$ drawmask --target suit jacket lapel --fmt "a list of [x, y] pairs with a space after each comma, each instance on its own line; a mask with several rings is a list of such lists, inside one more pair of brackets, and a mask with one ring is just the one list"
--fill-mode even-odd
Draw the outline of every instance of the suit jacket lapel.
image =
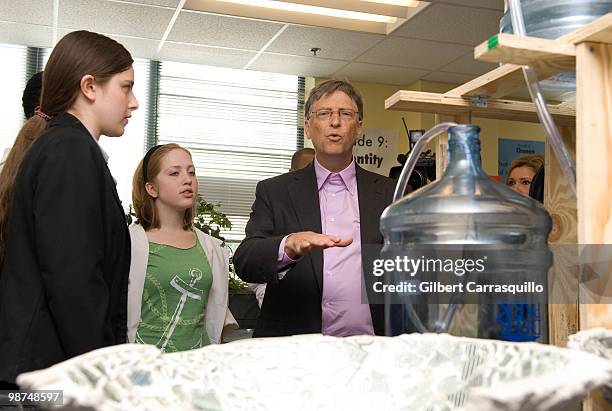
[[360, 166], [356, 165], [356, 173], [358, 192], [360, 219], [361, 245], [372, 244], [376, 244], [381, 243], [382, 238], [380, 232], [380, 223], [378, 218], [380, 211], [385, 205], [385, 196], [379, 185], [376, 184], [378, 177], [366, 174]]
[[[302, 231], [322, 232], [319, 197], [315, 172], [313, 162], [310, 165], [301, 170], [294, 172], [294, 178], [287, 188]], [[317, 250], [312, 252], [308, 256], [312, 262], [315, 279], [321, 295], [323, 288], [323, 250]]]
[[[372, 254], [372, 244], [381, 244], [383, 239], [380, 230], [379, 216], [386, 205], [385, 196], [380, 184], [377, 184], [378, 176], [367, 173], [360, 167], [356, 165], [356, 173], [358, 189], [359, 207], [360, 212], [361, 248], [361, 260], [363, 268], [364, 282], [366, 289], [372, 289], [373, 276], [366, 273], [371, 266]], [[376, 312], [372, 311], [372, 317], [377, 334], [381, 332], [381, 321], [380, 312]], [[371, 310], [377, 310], [376, 306], [371, 306]]]
[[106, 174], [105, 178], [108, 179], [110, 178], [109, 186], [112, 188], [112, 195], [123, 214], [123, 206], [119, 197], [118, 194], [116, 187], [116, 182], [110, 171], [107, 164], [106, 166], [106, 171], [105, 169]]

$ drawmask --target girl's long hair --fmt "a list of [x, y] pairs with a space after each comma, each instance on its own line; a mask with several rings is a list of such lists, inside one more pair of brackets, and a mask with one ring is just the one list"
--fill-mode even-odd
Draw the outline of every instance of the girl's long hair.
[[[71, 108], [79, 95], [81, 78], [86, 75], [92, 75], [97, 83], [102, 84], [107, 81], [114, 75], [130, 68], [134, 62], [131, 55], [121, 44], [103, 35], [86, 31], [76, 31], [68, 34], [60, 40], [54, 48], [44, 70], [42, 91], [39, 110], [52, 117]], [[15, 182], [22, 162], [32, 145], [44, 132], [48, 126], [48, 122], [38, 115], [33, 115], [23, 126], [17, 136], [0, 174], [0, 266], [3, 261], [7, 239], [8, 224]]]

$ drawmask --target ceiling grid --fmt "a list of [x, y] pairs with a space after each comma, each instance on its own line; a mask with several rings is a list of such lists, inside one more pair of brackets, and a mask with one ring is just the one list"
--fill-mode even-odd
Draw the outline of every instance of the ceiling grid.
[[[384, 84], [407, 85], [419, 79], [453, 83], [465, 82], [491, 69], [491, 64], [473, 61], [473, 46], [498, 31], [503, 9], [503, 0], [430, 0], [429, 5], [421, 4], [393, 24], [387, 22], [387, 31], [380, 33], [380, 27], [355, 25], [353, 29], [329, 27], [329, 18], [324, 16], [311, 25], [275, 20], [274, 13], [255, 18], [245, 13], [241, 16], [201, 11], [213, 3], [228, 3], [227, 10], [236, 10], [234, 2], [248, 0], [20, 0], [0, 0], [0, 42], [50, 48], [58, 38], [73, 30], [84, 29], [100, 32], [121, 42], [137, 57], [284, 73], [312, 77], [339, 77]], [[305, 5], [336, 4], [347, 9], [362, 11], [367, 3], [355, 0], [290, 0]], [[393, 13], [398, 16], [406, 12], [394, 5]], [[310, 50], [314, 47], [321, 49], [314, 56]], [[385, 5], [377, 4], [377, 10], [384, 10]]]

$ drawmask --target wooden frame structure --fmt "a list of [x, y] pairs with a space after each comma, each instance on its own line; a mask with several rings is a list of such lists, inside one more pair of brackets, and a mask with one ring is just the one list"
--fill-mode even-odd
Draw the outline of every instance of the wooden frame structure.
[[[545, 206], [553, 218], [554, 225], [549, 242], [559, 244], [612, 244], [612, 13], [608, 13], [588, 25], [554, 40], [499, 34], [493, 36], [475, 48], [475, 59], [505, 64], [444, 94], [409, 91], [399, 91], [386, 100], [385, 109], [436, 113], [436, 122], [446, 121], [469, 122], [472, 116], [477, 117], [532, 122], [538, 122], [534, 103], [502, 98], [525, 86], [521, 65], [531, 65], [541, 80], [563, 71], [576, 71], [577, 98], [575, 103], [549, 104], [549, 109], [560, 130], [566, 145], [575, 157], [577, 172], [577, 195], [573, 196], [548, 142], [546, 143]], [[569, 335], [579, 330], [601, 326], [612, 329], [612, 299], [601, 298], [581, 289], [575, 296], [574, 304], [551, 304], [549, 308], [550, 344], [565, 346]], [[585, 403], [585, 409], [596, 411], [610, 409], [599, 393], [595, 391]], [[565, 281], [576, 276], [569, 264], [563, 264], [564, 268], [552, 273], [555, 281]], [[600, 280], [600, 290], [611, 286], [612, 263], [604, 276]], [[445, 136], [437, 145], [438, 158], [445, 160]]]

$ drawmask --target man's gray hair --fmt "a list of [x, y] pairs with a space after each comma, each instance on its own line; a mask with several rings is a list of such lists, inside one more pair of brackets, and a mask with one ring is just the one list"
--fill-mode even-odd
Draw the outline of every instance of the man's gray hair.
[[332, 94], [337, 91], [341, 91], [348, 95], [353, 100], [357, 107], [359, 121], [363, 120], [363, 101], [360, 94], [350, 82], [342, 80], [326, 80], [313, 88], [305, 104], [305, 115], [306, 119], [310, 119], [311, 108], [314, 102], [325, 96]]

